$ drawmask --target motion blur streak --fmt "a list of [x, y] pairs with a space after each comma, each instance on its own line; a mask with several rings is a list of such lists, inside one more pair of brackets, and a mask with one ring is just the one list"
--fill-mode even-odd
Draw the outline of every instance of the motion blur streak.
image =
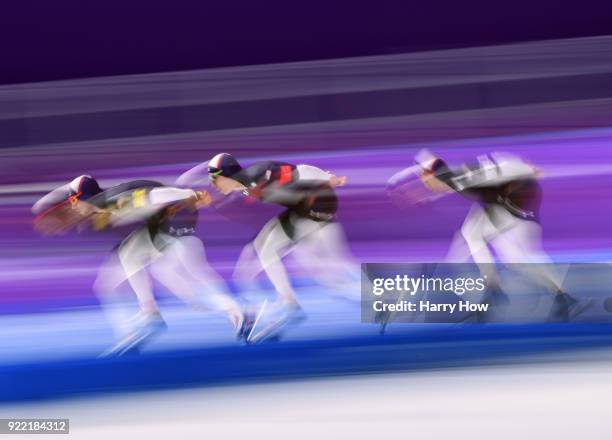
[[[43, 239], [32, 230], [31, 205], [48, 191], [82, 174], [92, 175], [106, 188], [132, 179], [151, 179], [172, 185], [180, 174], [225, 150], [247, 163], [271, 159], [310, 164], [348, 178], [347, 185], [338, 189], [340, 203], [338, 218], [346, 234], [352, 255], [360, 262], [442, 261], [470, 205], [453, 194], [440, 202], [400, 211], [385, 195], [385, 183], [394, 173], [413, 164], [414, 154], [424, 146], [456, 165], [493, 151], [509, 151], [541, 170], [543, 246], [553, 261], [590, 262], [612, 261], [611, 193], [612, 167], [612, 36], [348, 59], [64, 81], [0, 87], [0, 363], [7, 382], [2, 399], [17, 400], [102, 391], [194, 384], [231, 383], [235, 379], [266, 379], [409, 369], [420, 354], [409, 349], [426, 333], [441, 344], [423, 368], [460, 365], [453, 345], [468, 333], [478, 339], [478, 350], [470, 351], [472, 365], [494, 353], [516, 356], [544, 349], [559, 350], [561, 359], [579, 347], [609, 346], [608, 327], [503, 327], [451, 328], [420, 325], [395, 326], [391, 331], [393, 339], [379, 338], [376, 327], [359, 323], [359, 305], [331, 295], [289, 261], [287, 267], [309, 318], [277, 345], [240, 347], [222, 314], [191, 311], [155, 287], [170, 330], [152, 343], [137, 360], [105, 361], [95, 359], [112, 341], [112, 332], [91, 289], [97, 270], [119, 238], [113, 233], [75, 234]], [[258, 302], [271, 296], [270, 286], [263, 280], [245, 286], [230, 279], [241, 249], [278, 209], [254, 204], [248, 211], [202, 209], [198, 228], [210, 265], [228, 282], [233, 293]], [[32, 390], [21, 372], [63, 371], [51, 389]], [[191, 356], [195, 365], [210, 369], [209, 376], [180, 376], [182, 358]], [[502, 343], [487, 351], [501, 333], [516, 343], [514, 351]], [[136, 365], [161, 376], [159, 382], [135, 373]], [[313, 362], [297, 368], [308, 352]], [[209, 187], [205, 175], [195, 186]], [[126, 377], [143, 379], [138, 383], [125, 382]], [[424, 347], [436, 345], [424, 336]]]
[[457, 85], [582, 75], [612, 73], [611, 37], [592, 37], [579, 39], [561, 40], [403, 54], [281, 64], [211, 69], [207, 70], [85, 79], [0, 87], [1, 119], [6, 119], [164, 107], [173, 107], [294, 97]]

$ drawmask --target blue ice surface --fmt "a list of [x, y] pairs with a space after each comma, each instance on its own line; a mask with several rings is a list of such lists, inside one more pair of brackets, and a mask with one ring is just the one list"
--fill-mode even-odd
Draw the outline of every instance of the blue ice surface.
[[303, 286], [298, 289], [309, 318], [304, 323], [289, 329], [281, 341], [245, 346], [235, 340], [232, 329], [223, 316], [200, 314], [172, 301], [162, 302], [162, 310], [169, 326], [168, 331], [156, 339], [139, 354], [110, 359], [96, 357], [113, 342], [113, 336], [100, 310], [91, 308], [46, 314], [8, 316], [0, 325], [0, 346], [3, 352], [0, 367], [0, 401], [9, 402], [122, 392], [198, 386], [232, 385], [250, 382], [283, 380], [323, 376], [362, 374], [523, 362], [546, 353], [575, 356], [587, 349], [612, 346], [612, 324], [577, 323], [573, 324], [391, 324], [387, 335], [379, 335], [378, 325], [361, 323], [359, 303], [323, 294], [317, 287]]
[[283, 380], [324, 376], [346, 375], [515, 363], [527, 359], [531, 355], [555, 352], [575, 353], [588, 348], [612, 346], [612, 327], [608, 324], [540, 325], [501, 325], [465, 326], [458, 330], [446, 330], [380, 336], [376, 335], [304, 340], [289, 340], [282, 342], [247, 346], [225, 345], [214, 347], [152, 351], [138, 355], [109, 359], [86, 358], [21, 364], [0, 367], [0, 401], [5, 402], [57, 398], [90, 394], [204, 386], [233, 385], [252, 382]]

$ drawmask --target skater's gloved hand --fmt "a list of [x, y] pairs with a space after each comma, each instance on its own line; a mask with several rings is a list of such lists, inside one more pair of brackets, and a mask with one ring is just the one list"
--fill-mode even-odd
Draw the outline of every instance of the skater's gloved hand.
[[211, 194], [207, 191], [195, 191], [196, 196], [195, 197], [195, 204], [196, 208], [199, 208], [209, 206], [212, 202], [212, 198]]
[[345, 176], [338, 176], [332, 175], [329, 180], [329, 182], [330, 186], [334, 187], [338, 187], [343, 186], [347, 183], [347, 177]]

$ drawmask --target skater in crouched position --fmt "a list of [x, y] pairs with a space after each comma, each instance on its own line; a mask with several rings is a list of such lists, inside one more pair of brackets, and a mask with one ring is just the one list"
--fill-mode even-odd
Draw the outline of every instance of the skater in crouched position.
[[[560, 278], [549, 265], [532, 263], [550, 263], [550, 259], [543, 250], [541, 239], [542, 233], [539, 214], [542, 196], [538, 170], [518, 157], [503, 153], [494, 153], [480, 156], [476, 162], [451, 169], [445, 161], [426, 150], [421, 150], [416, 156], [414, 169], [425, 187], [434, 195], [455, 192], [474, 202], [451, 246], [451, 254], [448, 259], [455, 262], [467, 261], [471, 257], [488, 279], [489, 289], [483, 301], [493, 304], [502, 304], [508, 301], [500, 286], [493, 264], [495, 260], [491, 248], [503, 263], [520, 263], [513, 266], [555, 296], [549, 316], [550, 321], [565, 322], [580, 313], [589, 305], [589, 301], [580, 301], [563, 290]], [[401, 187], [401, 172], [389, 180], [397, 187]]]
[[276, 306], [284, 311], [279, 323], [301, 319], [305, 316], [297, 300], [286, 271], [282, 263], [282, 257], [292, 250], [298, 243], [316, 247], [321, 259], [342, 267], [340, 271], [350, 271], [351, 264], [345, 252], [346, 247], [343, 232], [339, 224], [334, 222], [338, 206], [338, 199], [334, 188], [346, 184], [346, 177], [339, 177], [311, 165], [296, 165], [275, 161], [262, 161], [243, 168], [231, 154], [221, 153], [211, 159], [208, 164], [208, 174], [213, 186], [225, 196], [238, 192], [249, 198], [282, 206], [286, 209], [279, 215], [268, 222], [257, 235], [252, 244], [246, 246], [254, 249], [259, 263], [276, 289], [277, 297]]
[[[102, 190], [94, 178], [84, 175], [46, 195], [34, 205], [33, 211], [36, 215], [35, 226], [41, 233], [53, 235], [64, 233], [73, 228], [100, 230], [124, 227], [131, 231], [114, 248], [98, 272], [94, 287], [120, 341], [104, 354], [120, 355], [137, 349], [166, 326], [158, 308], [153, 292], [149, 274], [188, 304], [199, 310], [223, 310], [238, 331], [245, 321], [238, 303], [223, 291], [223, 282], [207, 263], [202, 243], [195, 235], [198, 213], [198, 209], [210, 203], [210, 195], [205, 192], [166, 186], [154, 181], [139, 180], [127, 182]], [[133, 318], [117, 290], [126, 280], [137, 296], [140, 312]], [[198, 289], [208, 287], [208, 295], [199, 295]]]

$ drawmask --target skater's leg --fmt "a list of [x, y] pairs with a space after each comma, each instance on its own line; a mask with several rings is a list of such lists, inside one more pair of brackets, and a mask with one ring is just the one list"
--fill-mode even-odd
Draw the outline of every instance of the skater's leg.
[[450, 246], [445, 257], [445, 261], [451, 263], [464, 263], [469, 261], [471, 257], [471, 252], [469, 247], [461, 231], [457, 231], [454, 235]]
[[130, 318], [136, 314], [138, 307], [135, 301], [133, 301], [133, 293], [121, 292], [120, 287], [127, 279], [127, 277], [115, 250], [108, 257], [99, 269], [93, 288], [100, 302], [103, 311], [107, 319], [112, 327], [116, 337], [121, 338], [125, 336], [128, 332], [132, 330], [129, 325]]
[[261, 265], [257, 254], [255, 250], [254, 243], [250, 242], [241, 251], [233, 272], [232, 277], [237, 283], [248, 283], [255, 279], [255, 278], [263, 269]]
[[487, 241], [491, 233], [494, 228], [484, 210], [479, 205], [473, 205], [466, 218], [461, 228], [461, 234], [465, 241], [469, 249], [474, 262], [478, 264], [489, 264], [494, 263], [494, 259], [488, 247]]
[[352, 299], [359, 299], [361, 290], [360, 285], [360, 266], [352, 259], [341, 224], [335, 223], [320, 224], [300, 241], [296, 247], [294, 254], [300, 265], [309, 271], [321, 284], [332, 288], [334, 292]]
[[499, 284], [494, 265], [494, 258], [488, 246], [488, 242], [497, 235], [498, 231], [496, 227], [492, 224], [486, 212], [479, 205], [474, 204], [470, 210], [461, 228], [461, 234], [465, 241], [469, 249], [474, 262], [478, 265], [481, 274], [487, 278], [489, 286], [493, 288], [497, 288]]
[[195, 281], [181, 265], [171, 251], [172, 246], [168, 246], [164, 251], [164, 256], [156, 261], [150, 266], [149, 270], [152, 276], [165, 287], [169, 291], [182, 301], [187, 303], [197, 309], [204, 310], [208, 310], [208, 308], [203, 306], [197, 299], [195, 294], [193, 285]]
[[209, 264], [206, 255], [204, 246], [201, 240], [194, 236], [186, 236], [178, 238], [172, 247], [172, 251], [176, 259], [188, 274], [196, 283], [198, 288], [205, 291], [205, 295], [198, 295], [196, 291], [194, 294], [194, 303], [201, 303], [210, 308], [225, 312], [232, 323], [237, 327], [241, 324], [242, 316], [241, 308], [236, 300], [230, 295], [222, 278]]
[[152, 242], [147, 228], [142, 228], [129, 235], [122, 243], [119, 248], [117, 253], [128, 280], [138, 299], [142, 312], [146, 315], [159, 315], [159, 311], [153, 294], [152, 287], [149, 277], [145, 269], [150, 263], [161, 256], [159, 252], [154, 246]]
[[126, 320], [123, 329], [119, 342], [109, 350], [102, 355], [109, 356], [121, 355], [139, 349], [155, 335], [166, 328], [165, 324], [159, 312], [153, 295], [151, 283], [145, 268], [157, 255], [157, 251], [153, 248], [149, 238], [147, 243], [148, 232], [145, 237], [140, 231], [136, 231], [123, 241], [116, 253], [116, 258], [110, 261], [108, 268], [114, 270], [113, 282], [99, 280], [96, 284], [99, 291], [104, 291], [109, 289], [121, 279], [120, 272], [123, 272], [123, 278], [127, 280], [137, 296], [141, 313], [137, 315], [139, 319]]
[[522, 273], [537, 284], [542, 286], [555, 296], [549, 317], [553, 321], [567, 321], [581, 313], [591, 304], [592, 299], [580, 300], [568, 294], [563, 288], [563, 274], [558, 273], [557, 268], [553, 266], [552, 259], [543, 251], [541, 236], [541, 227], [538, 223], [513, 217], [513, 222], [510, 227], [501, 234], [493, 244], [496, 251], [505, 263], [514, 263], [513, 268]]
[[537, 283], [541, 285], [553, 293], [563, 293], [561, 276], [554, 271], [550, 257], [543, 251], [541, 226], [536, 222], [521, 219], [513, 216], [504, 210], [506, 216], [510, 217], [506, 223], [507, 227], [491, 244], [502, 262], [512, 264], [514, 269], [524, 273]]
[[297, 304], [295, 294], [289, 280], [288, 275], [281, 261], [281, 255], [285, 248], [292, 245], [292, 241], [284, 231], [278, 218], [275, 218], [268, 222], [254, 240], [254, 247], [262, 267], [277, 291], [279, 301], [284, 304], [291, 305]]

